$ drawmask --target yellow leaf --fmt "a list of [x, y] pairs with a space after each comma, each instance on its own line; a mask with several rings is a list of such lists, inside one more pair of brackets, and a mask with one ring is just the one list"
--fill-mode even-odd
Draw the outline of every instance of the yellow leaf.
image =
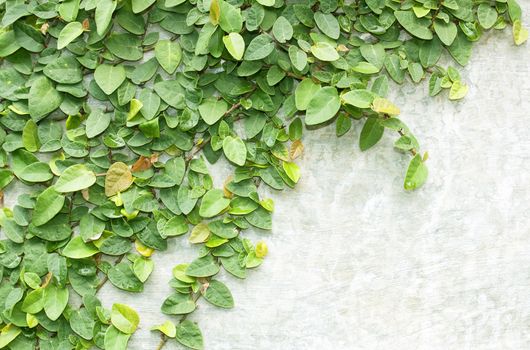
[[194, 227], [190, 235], [189, 240], [192, 243], [202, 243], [208, 240], [208, 239], [210, 235], [210, 231], [206, 223], [200, 223]]
[[138, 240], [135, 240], [135, 247], [139, 254], [145, 257], [149, 257], [153, 254], [154, 250], [153, 248], [147, 247], [142, 243]]
[[37, 318], [33, 315], [28, 313], [27, 315], [26, 313], [26, 321], [28, 325], [29, 328], [33, 328], [37, 326], [39, 323]]
[[449, 99], [452, 100], [458, 100], [463, 98], [467, 95], [469, 88], [467, 85], [459, 81], [455, 81], [457, 82], [454, 82], [450, 90], [449, 95]]
[[219, 24], [220, 12], [220, 8], [218, 0], [212, 0], [211, 3], [210, 8], [210, 12], [209, 14], [210, 20], [213, 25], [217, 25]]
[[125, 209], [121, 209], [120, 212], [127, 220], [131, 220], [137, 217], [139, 210], [136, 210], [131, 213], [128, 213]]
[[116, 162], [111, 165], [107, 172], [105, 179], [105, 195], [109, 197], [114, 195], [127, 189], [132, 185], [133, 179], [131, 171], [125, 163], [121, 162]]
[[127, 116], [127, 121], [129, 121], [136, 116], [143, 106], [143, 104], [140, 100], [134, 99], [133, 98], [130, 102], [130, 108], [129, 112]]
[[384, 98], [375, 98], [372, 103], [372, 108], [375, 112], [394, 116], [395, 115], [399, 115], [400, 113], [400, 109], [391, 102], [388, 100]]
[[521, 45], [527, 41], [529, 36], [529, 30], [522, 26], [522, 24], [520, 20], [516, 20], [513, 24], [513, 33], [514, 41], [517, 46]]
[[274, 210], [274, 203], [272, 199], [271, 198], [267, 198], [267, 199], [262, 200], [259, 202], [261, 206], [265, 209], [270, 212], [273, 212]]
[[268, 248], [265, 242], [263, 241], [259, 241], [256, 246], [255, 253], [257, 258], [263, 258], [267, 255], [268, 251]]

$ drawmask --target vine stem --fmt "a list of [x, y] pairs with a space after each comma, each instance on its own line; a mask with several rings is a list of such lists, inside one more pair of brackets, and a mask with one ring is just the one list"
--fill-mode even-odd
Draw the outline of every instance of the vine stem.
[[[194, 156], [198, 153], [208, 144], [211, 139], [212, 138], [208, 137], [207, 138], [203, 140], [201, 144], [197, 145], [194, 150], [192, 150], [188, 156], [186, 158], [186, 162], [188, 162], [192, 160]], [[241, 102], [237, 102], [228, 109], [223, 115], [224, 118], [233, 112], [241, 106]]]
[[[108, 280], [108, 276], [106, 273], [105, 275], [98, 285], [97, 285], [96, 289], [96, 293], [105, 285]], [[121, 255], [115, 262], [115, 265], [121, 262], [125, 255]]]
[[[417, 155], [417, 151], [413, 148], [409, 150], [409, 151], [413, 157]], [[401, 128], [400, 130], [397, 131], [401, 137], [405, 136], [405, 134]], [[384, 119], [390, 119], [391, 117], [390, 115], [386, 114], [384, 114]]]
[[[161, 333], [161, 340], [158, 345], [156, 349], [156, 350], [160, 350], [164, 347], [168, 340], [169, 339], [165, 334]], [[202, 294], [201, 290], [198, 291], [198, 292], [194, 294], [192, 298], [195, 304], [200, 298], [201, 298]], [[179, 324], [186, 320], [186, 319], [189, 314], [185, 314], [183, 315], [182, 315], [178, 323]], [[210, 277], [207, 277], [205, 283], [207, 283], [210, 281]]]
[[167, 335], [166, 337], [162, 332], [161, 334], [161, 340], [156, 349], [157, 350], [161, 350], [165, 345], [168, 339]]

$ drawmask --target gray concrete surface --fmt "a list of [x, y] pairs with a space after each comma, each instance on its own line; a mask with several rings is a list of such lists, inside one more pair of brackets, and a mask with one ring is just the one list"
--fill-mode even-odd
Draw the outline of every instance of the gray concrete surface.
[[[422, 190], [409, 194], [402, 190], [403, 175], [409, 158], [391, 149], [395, 135], [389, 135], [373, 150], [361, 154], [357, 146], [359, 128], [340, 139], [335, 138], [333, 126], [305, 134], [306, 151], [300, 163], [304, 175], [295, 191], [268, 193], [276, 202], [273, 234], [255, 233], [249, 235], [255, 239], [264, 238], [271, 251], [263, 266], [242, 281], [223, 275], [236, 300], [236, 308], [228, 311], [216, 309], [203, 302], [190, 319], [200, 323], [208, 350], [331, 349], [529, 349], [530, 345], [530, 85], [530, 45], [514, 48], [509, 31], [492, 33], [477, 45], [470, 65], [462, 71], [463, 77], [471, 85], [468, 97], [463, 102], [451, 103], [443, 96], [429, 98], [425, 84], [419, 86], [405, 85], [392, 96], [402, 110], [402, 117], [414, 131], [425, 149], [429, 151], [430, 180]], [[156, 268], [142, 295], [118, 293], [112, 286], [104, 289], [102, 294], [108, 303], [119, 300], [134, 305], [141, 312], [141, 327], [130, 344], [131, 350], [154, 349], [159, 337], [147, 329], [153, 324], [168, 319], [159, 313], [159, 306], [170, 290], [167, 284], [173, 265], [193, 259], [195, 252], [182, 240], [172, 240], [169, 251], [155, 256]], [[530, 24], [530, 7], [525, 3], [525, 23]], [[223, 167], [218, 184], [230, 172]], [[172, 340], [165, 349], [181, 349]]]

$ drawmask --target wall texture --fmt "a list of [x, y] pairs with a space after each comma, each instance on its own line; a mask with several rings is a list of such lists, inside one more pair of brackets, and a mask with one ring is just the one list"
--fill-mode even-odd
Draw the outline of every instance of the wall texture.
[[[270, 253], [263, 265], [243, 282], [222, 274], [236, 299], [236, 308], [228, 311], [216, 309], [203, 302], [191, 319], [200, 323], [208, 350], [331, 349], [530, 349], [530, 44], [515, 49], [509, 31], [489, 35], [477, 45], [472, 61], [462, 74], [471, 91], [464, 101], [452, 104], [445, 96], [428, 98], [426, 84], [401, 86], [391, 98], [402, 108], [402, 116], [430, 155], [428, 184], [418, 192], [406, 193], [401, 187], [409, 157], [394, 151], [392, 145], [395, 135], [388, 134], [374, 149], [362, 154], [357, 147], [359, 127], [337, 140], [333, 126], [306, 133], [304, 140], [306, 151], [300, 163], [304, 175], [294, 191], [267, 193], [276, 201], [273, 233], [254, 232], [250, 236], [268, 241]], [[149, 327], [168, 318], [159, 312], [160, 304], [171, 291], [167, 285], [173, 265], [194, 259], [196, 252], [182, 239], [174, 239], [167, 252], [155, 256], [156, 266], [143, 294], [135, 295], [119, 292], [109, 284], [100, 293], [108, 305], [118, 301], [132, 304], [142, 315], [141, 327], [130, 344], [132, 350], [154, 350], [159, 338]], [[221, 166], [217, 180], [220, 185], [231, 169]], [[525, 1], [525, 24], [530, 24], [530, 7]], [[174, 340], [165, 349], [181, 349]]]

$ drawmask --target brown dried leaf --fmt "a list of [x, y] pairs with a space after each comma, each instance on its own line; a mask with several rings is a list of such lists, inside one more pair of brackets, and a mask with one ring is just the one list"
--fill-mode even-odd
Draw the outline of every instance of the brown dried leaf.
[[291, 159], [293, 160], [297, 158], [302, 155], [303, 151], [304, 151], [304, 147], [301, 141], [299, 140], [294, 140], [296, 141], [292, 142], [289, 154], [290, 154]]
[[90, 23], [87, 17], [85, 20], [83, 20], [82, 24], [83, 30], [88, 31], [89, 31], [90, 25]]
[[42, 282], [41, 288], [46, 288], [50, 282], [53, 276], [52, 272], [48, 272], [45, 276], [44, 279], [43, 284]]
[[44, 35], [46, 35], [49, 27], [49, 23], [47, 22], [45, 22], [45, 24], [44, 22], [40, 28], [40, 32]]
[[132, 165], [131, 171], [134, 172], [146, 170], [150, 168], [153, 162], [152, 160], [153, 156], [150, 157], [152, 158], [147, 158], [143, 156], [139, 156], [141, 157]]
[[88, 187], [87, 189], [83, 189], [81, 192], [83, 197], [86, 201], [89, 201], [89, 192]]

